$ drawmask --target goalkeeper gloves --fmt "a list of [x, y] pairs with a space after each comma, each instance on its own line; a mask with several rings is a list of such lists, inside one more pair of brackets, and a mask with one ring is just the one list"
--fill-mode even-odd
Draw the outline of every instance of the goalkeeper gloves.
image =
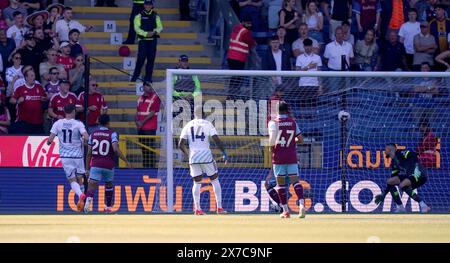
[[418, 165], [416, 165], [413, 176], [414, 176], [417, 181], [421, 175], [421, 172]]
[[385, 195], [381, 194], [378, 194], [380, 195], [375, 196], [375, 202], [378, 206], [381, 202], [383, 202], [385, 198]]

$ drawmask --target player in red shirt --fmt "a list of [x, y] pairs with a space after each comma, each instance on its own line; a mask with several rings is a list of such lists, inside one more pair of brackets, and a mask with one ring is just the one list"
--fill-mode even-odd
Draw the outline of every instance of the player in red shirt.
[[59, 84], [60, 86], [60, 92], [56, 94], [54, 94], [50, 100], [48, 111], [48, 115], [52, 118], [52, 123], [56, 122], [58, 119], [62, 119], [65, 118], [64, 106], [68, 104], [74, 104], [74, 106], [77, 102], [77, 98], [75, 94], [70, 92], [69, 93], [70, 87], [70, 82], [67, 80], [61, 80]]
[[104, 114], [99, 117], [100, 128], [92, 133], [89, 139], [89, 143], [86, 160], [86, 173], [89, 178], [89, 181], [86, 201], [84, 207], [84, 212], [86, 213], [90, 212], [90, 206], [93, 200], [94, 193], [97, 190], [98, 182], [105, 181], [105, 187], [106, 203], [105, 212], [109, 213], [112, 212], [113, 183], [114, 173], [115, 159], [117, 155], [121, 159], [126, 162], [128, 167], [131, 168], [130, 164], [119, 148], [118, 143], [118, 137], [117, 133], [109, 129], [109, 125], [110, 119], [108, 115]]
[[273, 172], [276, 178], [279, 198], [283, 211], [280, 218], [289, 218], [290, 216], [289, 209], [287, 205], [287, 195], [286, 176], [289, 176], [289, 180], [292, 185], [299, 200], [299, 218], [305, 218], [305, 212], [303, 194], [303, 188], [300, 183], [298, 170], [296, 142], [297, 140], [301, 143], [303, 139], [301, 132], [294, 119], [288, 116], [289, 108], [286, 102], [283, 101], [279, 103], [279, 114], [275, 120], [271, 120], [268, 125], [269, 135], [269, 140], [272, 152]]
[[[137, 111], [135, 119], [139, 135], [155, 135], [158, 127], [157, 119], [159, 119], [157, 115], [160, 110], [160, 106], [161, 102], [159, 97], [153, 89], [151, 83], [145, 82], [143, 86], [144, 94], [138, 99], [137, 104]], [[144, 147], [142, 147], [143, 163], [143, 167], [150, 167], [154, 168], [156, 160], [154, 152], [151, 151]], [[140, 143], [153, 148], [155, 140], [152, 138], [140, 138]]]
[[438, 142], [438, 138], [434, 135], [432, 131], [428, 120], [422, 120], [419, 127], [420, 131], [423, 135], [422, 141], [419, 144], [416, 151], [418, 155], [419, 160], [423, 167], [428, 168], [436, 168], [436, 155]]
[[10, 100], [10, 104], [17, 104], [17, 117], [16, 122], [12, 128], [12, 134], [24, 134], [29, 135], [44, 134], [43, 123], [44, 123], [43, 112], [43, 102], [48, 100], [44, 88], [39, 84], [35, 83], [36, 76], [33, 69], [29, 69], [24, 72], [25, 84], [17, 88]]
[[[90, 80], [89, 88], [88, 103], [88, 116], [87, 121], [88, 131], [90, 134], [94, 131], [99, 128], [98, 121], [100, 114], [107, 114], [107, 106], [105, 101], [103, 95], [98, 92], [97, 89], [98, 86], [95, 80]], [[79, 112], [84, 112], [85, 96], [85, 92], [84, 91], [79, 94], [78, 98], [77, 107]], [[84, 114], [80, 115], [80, 120], [84, 122]]]

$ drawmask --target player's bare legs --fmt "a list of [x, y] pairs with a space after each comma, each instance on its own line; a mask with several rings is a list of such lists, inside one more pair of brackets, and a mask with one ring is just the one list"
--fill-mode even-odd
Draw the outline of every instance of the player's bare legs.
[[279, 197], [277, 191], [275, 190], [276, 182], [275, 183], [270, 179], [273, 177], [273, 173], [271, 168], [269, 172], [269, 173], [265, 180], [265, 187], [272, 201], [276, 203], [277, 204], [272, 206], [272, 203], [270, 204], [272, 208], [273, 209], [277, 212], [279, 212], [281, 211], [281, 207]]
[[278, 175], [276, 178], [278, 187], [278, 191], [277, 191], [279, 196], [281, 207], [282, 205], [283, 210], [282, 214], [279, 216], [282, 218], [290, 218], [290, 214], [289, 209], [287, 203], [287, 199], [286, 180], [286, 176], [284, 175]]
[[222, 192], [220, 183], [218, 178], [218, 174], [217, 173], [210, 177], [211, 184], [212, 184], [216, 199], [217, 209], [217, 214], [226, 214], [227, 212], [223, 209], [222, 204]]
[[69, 182], [71, 186], [71, 188], [75, 193], [78, 196], [79, 200], [77, 204], [77, 208], [79, 212], [81, 210], [79, 206], [83, 207], [82, 206], [82, 204], [84, 204], [85, 195], [84, 194], [82, 191], [76, 175], [74, 173], [73, 176], [69, 178], [68, 179]]
[[412, 186], [412, 182], [407, 178], [402, 181], [399, 186], [402, 191], [406, 192], [414, 201], [418, 202], [420, 206], [420, 210], [422, 213], [426, 213], [430, 211], [431, 210], [430, 208], [422, 199], [417, 193], [413, 191]]
[[192, 191], [194, 202], [195, 207], [194, 208], [194, 214], [197, 215], [202, 215], [206, 214], [202, 211], [200, 204], [200, 192], [202, 176], [201, 175], [199, 176], [193, 177], [193, 186]]
[[298, 175], [289, 175], [290, 181], [294, 188], [296, 194], [299, 201], [299, 218], [305, 218], [305, 213], [306, 213], [304, 205], [304, 203], [303, 188], [300, 182], [299, 177]]

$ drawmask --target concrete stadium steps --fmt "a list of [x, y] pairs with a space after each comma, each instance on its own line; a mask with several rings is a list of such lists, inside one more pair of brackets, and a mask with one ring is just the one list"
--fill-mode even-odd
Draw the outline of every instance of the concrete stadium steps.
[[[121, 67], [123, 64], [123, 58], [118, 56], [97, 56], [93, 58], [95, 59], [91, 59], [91, 68], [107, 67], [109, 66], [102, 63], [105, 63], [116, 66]], [[178, 63], [179, 57], [170, 57], [156, 56], [155, 61], [155, 68], [162, 68], [166, 69], [167, 68], [174, 67]], [[206, 67], [212, 63], [211, 59], [208, 57], [189, 57], [189, 63], [194, 66], [197, 65], [203, 65], [203, 67]]]
[[[187, 45], [191, 45], [205, 43], [207, 39], [205, 35], [193, 32], [172, 33], [162, 32], [161, 34], [161, 38], [158, 39], [158, 45], [178, 44], [182, 43]], [[80, 39], [80, 43], [99, 44], [110, 45], [111, 33], [101, 32], [89, 32], [81, 34]], [[129, 32], [122, 33], [123, 40], [125, 40]], [[117, 49], [118, 47], [121, 45], [117, 45]]]
[[[105, 18], [103, 19], [81, 19], [77, 20], [84, 25], [89, 25], [93, 26], [92, 32], [103, 32], [104, 28], [104, 20], [114, 20], [116, 23], [116, 32], [128, 32], [129, 26], [129, 20], [116, 20], [109, 18]], [[163, 27], [163, 32], [175, 33], [194, 32], [198, 32], [197, 27], [198, 27], [197, 23], [188, 21], [177, 21], [169, 20], [171, 21], [164, 20], [162, 21]]]
[[[103, 16], [109, 20], [126, 20], [128, 23], [131, 10], [131, 8], [125, 7], [114, 8], [104, 7], [84, 7], [78, 6], [73, 8], [77, 19], [81, 18], [86, 19], [99, 19], [99, 16]], [[160, 17], [163, 23], [167, 20], [179, 20], [179, 13], [178, 9], [172, 8], [157, 8], [156, 11]]]
[[[185, 54], [190, 57], [201, 56], [206, 57], [210, 56], [210, 52], [209, 48], [204, 46], [200, 44], [184, 45], [179, 45], [159, 44], [157, 48], [157, 56], [169, 56], [175, 54], [173, 53]], [[86, 44], [85, 46], [90, 54], [94, 54], [97, 56], [118, 56], [118, 51], [121, 46], [117, 45], [95, 44]], [[137, 45], [127, 45], [130, 49], [132, 57], [137, 55], [138, 47]]]

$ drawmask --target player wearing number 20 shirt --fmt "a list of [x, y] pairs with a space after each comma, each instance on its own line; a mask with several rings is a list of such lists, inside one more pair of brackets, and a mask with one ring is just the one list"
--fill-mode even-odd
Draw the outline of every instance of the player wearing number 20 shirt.
[[299, 218], [305, 218], [305, 212], [303, 194], [303, 188], [299, 180], [297, 158], [296, 141], [302, 142], [303, 138], [295, 120], [288, 116], [289, 108], [286, 102], [283, 101], [279, 103], [279, 114], [275, 120], [270, 121], [268, 125], [269, 137], [272, 153], [273, 171], [276, 178], [278, 188], [277, 192], [279, 197], [280, 203], [283, 208], [283, 212], [280, 216], [283, 218], [289, 218], [290, 216], [289, 210], [287, 203], [286, 177], [289, 176], [290, 182], [293, 186], [299, 201]]
[[105, 187], [106, 205], [103, 211], [110, 213], [112, 212], [113, 185], [115, 160], [116, 156], [125, 161], [129, 167], [131, 167], [129, 162], [119, 149], [118, 144], [119, 141], [117, 133], [109, 129], [109, 125], [110, 119], [108, 115], [104, 114], [99, 117], [100, 128], [92, 133], [89, 138], [87, 158], [86, 159], [86, 166], [89, 176], [89, 182], [86, 201], [84, 205], [84, 212], [86, 213], [90, 212], [90, 206], [93, 201], [94, 194], [97, 189], [98, 183], [103, 180], [105, 183]]

